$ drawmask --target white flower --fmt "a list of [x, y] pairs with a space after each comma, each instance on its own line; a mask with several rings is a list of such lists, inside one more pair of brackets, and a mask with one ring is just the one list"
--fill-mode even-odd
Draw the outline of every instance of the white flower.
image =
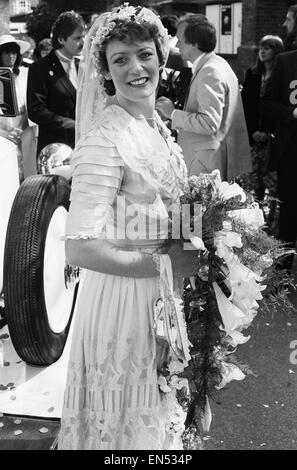
[[242, 202], [246, 202], [246, 195], [243, 189], [236, 183], [231, 184], [225, 181], [224, 181], [217, 185], [217, 187], [218, 195], [225, 201], [231, 198], [238, 196], [240, 196]]
[[242, 246], [241, 235], [235, 232], [227, 230], [220, 230], [222, 231], [215, 232], [214, 243], [215, 246], [217, 246], [219, 240], [220, 240], [227, 246], [231, 248], [234, 247], [241, 248]]
[[224, 220], [222, 224], [223, 226], [223, 230], [233, 231], [232, 230], [232, 225], [231, 221]]
[[238, 257], [234, 254], [233, 250], [229, 247], [223, 242], [222, 238], [218, 237], [214, 239], [214, 241], [216, 248], [216, 252], [217, 256], [218, 256], [224, 260], [227, 265], [233, 262], [239, 262], [239, 261]]
[[232, 331], [229, 331], [227, 340], [229, 344], [233, 347], [235, 347], [239, 344], [243, 344], [250, 340], [250, 336], [245, 336], [240, 332], [236, 330]]
[[178, 377], [177, 375], [172, 375], [169, 382], [171, 386], [178, 390], [180, 390], [183, 388], [187, 388], [188, 390], [188, 383], [187, 379]]
[[245, 378], [245, 374], [239, 369], [239, 367], [232, 363], [227, 363], [229, 362], [222, 361], [221, 366], [222, 379], [221, 383], [215, 388], [219, 389], [223, 388], [226, 384], [233, 380], [242, 380]]
[[252, 206], [253, 207], [248, 208], [233, 210], [234, 211], [229, 211], [227, 215], [233, 218], [236, 218], [257, 230], [265, 224], [264, 216], [263, 215], [263, 211], [260, 209], [258, 204], [254, 202]]
[[188, 362], [184, 360], [181, 362], [180, 360], [176, 359], [176, 355], [174, 355], [170, 361], [168, 365], [168, 370], [171, 375], [174, 374], [178, 374], [184, 370], [187, 367], [188, 363]]
[[168, 386], [166, 378], [162, 375], [159, 375], [158, 380], [157, 382], [159, 386], [161, 391], [165, 393], [169, 393], [172, 392], [172, 389]]
[[203, 431], [205, 432], [209, 432], [210, 426], [212, 419], [212, 414], [210, 406], [208, 397], [206, 397], [206, 403], [205, 407], [204, 412], [201, 417], [201, 422]]
[[200, 250], [205, 251], [206, 249], [206, 248], [202, 239], [196, 236], [192, 237], [190, 237], [190, 240], [193, 245], [194, 245], [197, 250]]
[[226, 333], [229, 334], [234, 330], [239, 328], [243, 325], [244, 321], [245, 314], [224, 295], [218, 284], [214, 282], [213, 285], [220, 314], [221, 314], [222, 319]]

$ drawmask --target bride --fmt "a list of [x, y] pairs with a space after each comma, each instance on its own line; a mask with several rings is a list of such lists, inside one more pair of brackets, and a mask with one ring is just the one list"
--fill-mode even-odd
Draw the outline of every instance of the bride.
[[160, 72], [165, 63], [169, 49], [168, 35], [159, 18], [149, 9], [124, 5], [101, 15], [91, 28], [85, 41], [80, 71], [77, 105], [76, 145], [72, 158], [73, 173], [71, 199], [66, 229], [66, 255], [69, 263], [85, 269], [76, 313], [58, 446], [60, 450], [182, 449], [182, 436], [185, 414], [179, 405], [173, 388], [171, 393], [163, 393], [160, 372], [162, 365], [170, 360], [173, 351], [183, 369], [189, 359], [187, 336], [177, 328], [174, 336], [157, 319], [157, 305], [163, 305], [164, 312], [174, 310], [173, 293], [173, 277], [192, 276], [197, 258], [194, 251], [183, 251], [181, 243], [173, 243], [165, 253], [164, 242], [168, 206], [178, 203], [187, 180], [186, 169], [178, 148], [154, 108]]

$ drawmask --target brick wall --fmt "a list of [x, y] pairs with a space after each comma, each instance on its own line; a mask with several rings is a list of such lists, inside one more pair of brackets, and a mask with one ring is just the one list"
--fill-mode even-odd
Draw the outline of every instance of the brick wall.
[[287, 0], [277, 0], [279, 1], [271, 0], [258, 0], [257, 4], [256, 15], [257, 19], [256, 34], [256, 42], [258, 42], [264, 35], [269, 34], [274, 34], [282, 36], [284, 32], [284, 28], [282, 27], [287, 11], [290, 2]]
[[243, 0], [242, 46], [238, 50], [237, 58], [232, 64], [241, 84], [244, 78], [246, 70], [254, 64], [257, 54], [257, 44], [262, 37], [267, 34], [273, 34], [283, 37], [285, 31], [282, 27], [287, 11], [289, 5], [297, 2], [297, 0]]
[[9, 33], [9, 0], [0, 0], [0, 34]]

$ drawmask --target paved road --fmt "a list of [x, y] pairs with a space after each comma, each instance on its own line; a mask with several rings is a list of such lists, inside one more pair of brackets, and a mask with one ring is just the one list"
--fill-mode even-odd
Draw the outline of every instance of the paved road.
[[[237, 355], [241, 362], [248, 363], [257, 377], [251, 375], [239, 382], [232, 382], [218, 393], [216, 400], [211, 403], [213, 419], [209, 434], [206, 438], [205, 443], [206, 450], [288, 450], [297, 449], [297, 364], [293, 364], [290, 360], [291, 353], [297, 363], [297, 312], [290, 312], [280, 311], [276, 314], [264, 313], [260, 311], [248, 331], [252, 338], [246, 344], [239, 347]], [[297, 290], [289, 296], [297, 308]], [[296, 347], [290, 349], [291, 342], [296, 340]]]

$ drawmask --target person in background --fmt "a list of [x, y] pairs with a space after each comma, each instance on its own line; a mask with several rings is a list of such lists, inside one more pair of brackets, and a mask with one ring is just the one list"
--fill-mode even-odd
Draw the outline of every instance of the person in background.
[[289, 6], [283, 26], [285, 28], [286, 32], [286, 36], [284, 39], [284, 47], [285, 51], [288, 51], [297, 49], [297, 4], [296, 4]]
[[20, 38], [30, 43], [30, 47], [22, 56], [22, 58], [21, 65], [25, 67], [29, 67], [32, 62], [33, 62], [33, 58], [34, 52], [36, 45], [35, 41], [30, 37], [28, 36]]
[[167, 29], [169, 36], [169, 41], [170, 47], [175, 47], [178, 40], [176, 36], [178, 20], [178, 16], [171, 14], [169, 15], [165, 15], [161, 17], [161, 19], [163, 26]]
[[177, 109], [172, 101], [162, 96], [157, 100], [156, 109], [166, 118], [172, 121], [171, 127], [179, 132], [177, 142], [181, 146], [188, 169], [189, 175], [198, 175], [202, 172], [210, 172], [215, 169], [219, 169], [223, 180], [229, 180], [240, 174], [251, 171], [251, 157], [241, 97], [237, 78], [227, 61], [213, 52], [216, 45], [216, 29], [203, 14], [189, 14], [179, 20], [177, 33], [178, 41], [177, 46], [180, 50], [183, 59], [188, 60], [193, 64], [193, 76], [188, 91], [183, 110]]
[[[182, 109], [184, 105], [186, 95], [192, 76], [191, 64], [186, 60], [183, 59], [179, 50], [176, 46], [178, 38], [176, 37], [178, 18], [176, 15], [169, 15], [161, 17], [162, 25], [167, 29], [169, 36], [170, 49], [166, 65], [162, 73], [157, 95], [157, 99], [162, 96], [169, 98], [174, 104], [177, 109]], [[163, 120], [171, 131], [174, 138], [177, 139], [177, 132], [171, 128], [171, 121], [167, 119]]]
[[39, 41], [36, 48], [35, 47], [34, 56], [34, 60], [38, 60], [48, 55], [52, 50], [53, 49], [52, 42], [51, 38], [43, 38], [43, 39]]
[[12, 35], [6, 34], [0, 36], [0, 66], [9, 68], [13, 74], [19, 113], [16, 117], [1, 117], [0, 122], [0, 131], [1, 135], [14, 142], [18, 148], [18, 162], [20, 183], [27, 175], [36, 173], [36, 165], [32, 165], [32, 156], [36, 151], [36, 140], [34, 135], [32, 123], [29, 122], [27, 110], [26, 95], [28, 72], [28, 67], [21, 66], [22, 56], [31, 46], [29, 42], [15, 39]]
[[[265, 87], [264, 93], [262, 98], [263, 114], [266, 118], [271, 118], [275, 120], [275, 138], [273, 139], [269, 156], [269, 169], [277, 171], [277, 193], [280, 201], [278, 238], [287, 244], [288, 247], [294, 249], [296, 245], [297, 231], [297, 219], [296, 215], [297, 197], [296, 185], [297, 163], [296, 153], [297, 141], [297, 49], [277, 55], [275, 61], [275, 65]], [[293, 266], [294, 256], [292, 255], [285, 258], [280, 266], [284, 268], [290, 273]]]
[[83, 19], [79, 14], [73, 11], [67, 11], [59, 15], [52, 27], [52, 38], [53, 49], [48, 55], [33, 63], [29, 68], [27, 96], [29, 118], [39, 126], [38, 144], [37, 153], [48, 144], [57, 142], [67, 144], [74, 149], [75, 137], [75, 113], [77, 78], [78, 64], [79, 60], [77, 57], [81, 52], [84, 40], [85, 26]]
[[249, 138], [250, 144], [252, 149], [253, 171], [253, 182], [256, 199], [263, 201], [266, 188], [270, 189], [269, 194], [274, 197], [276, 194], [275, 182], [272, 177], [272, 175], [267, 173], [268, 146], [271, 134], [275, 129], [274, 119], [269, 116], [264, 118], [260, 104], [261, 100], [267, 81], [271, 74], [277, 54], [283, 52], [283, 41], [279, 36], [267, 35], [260, 40], [259, 45], [258, 57], [255, 65], [251, 68], [247, 70], [242, 90], [242, 97]]

